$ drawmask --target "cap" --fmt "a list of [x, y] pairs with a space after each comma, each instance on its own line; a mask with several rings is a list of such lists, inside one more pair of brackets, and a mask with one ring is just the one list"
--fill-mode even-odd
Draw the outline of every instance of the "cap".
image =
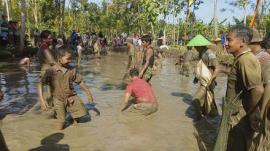
[[215, 37], [214, 42], [218, 42], [222, 40], [220, 38], [216, 38]]

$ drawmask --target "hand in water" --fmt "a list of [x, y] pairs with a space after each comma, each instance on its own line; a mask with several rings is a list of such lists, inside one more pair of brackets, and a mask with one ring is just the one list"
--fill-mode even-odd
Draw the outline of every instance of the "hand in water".
[[88, 100], [90, 104], [93, 104], [93, 99], [92, 95], [88, 95]]
[[44, 111], [48, 111], [48, 107], [46, 106], [41, 106], [41, 110]]
[[96, 103], [87, 103], [86, 106], [87, 110], [90, 110], [88, 111], [93, 110], [96, 114], [96, 116], [100, 116], [100, 112], [96, 107]]

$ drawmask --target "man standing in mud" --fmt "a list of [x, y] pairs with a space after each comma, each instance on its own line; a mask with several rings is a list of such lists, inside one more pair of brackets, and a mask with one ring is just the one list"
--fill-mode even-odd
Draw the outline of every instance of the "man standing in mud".
[[181, 65], [180, 70], [181, 68], [180, 73], [180, 74], [185, 75], [187, 77], [189, 77], [190, 72], [190, 68], [191, 64], [190, 61], [191, 63], [193, 55], [192, 52], [192, 47], [187, 47], [187, 51], [185, 52], [181, 58], [180, 63], [181, 61], [180, 67]]
[[[192, 103], [195, 108], [195, 120], [200, 120], [202, 117], [202, 115], [208, 115], [213, 117], [217, 115], [218, 114], [217, 109], [217, 108], [214, 97], [214, 89], [216, 85], [215, 79], [217, 74], [217, 72], [216, 68], [218, 64], [218, 62], [216, 56], [211, 49], [210, 50], [207, 46], [211, 45], [211, 41], [210, 43], [206, 38], [201, 35], [198, 35], [192, 39], [188, 44], [187, 46], [189, 47], [193, 47], [194, 45], [195, 49], [199, 52], [199, 58], [201, 61], [197, 64], [196, 71], [202, 71], [199, 73], [196, 72], [196, 76], [194, 80], [195, 84], [199, 82], [199, 86], [193, 98], [193, 99]], [[205, 68], [205, 70], [201, 69], [203, 65]], [[207, 76], [206, 75], [205, 77], [206, 73], [210, 73]]]
[[[236, 26], [231, 29], [227, 36], [226, 48], [228, 52], [234, 56], [234, 62], [231, 70], [228, 76], [227, 89], [226, 94], [226, 98], [224, 102], [223, 113], [221, 126], [219, 131], [219, 135], [215, 146], [215, 150], [226, 150], [226, 146], [228, 151], [237, 151], [256, 150], [251, 148], [251, 144], [253, 135], [255, 131], [259, 132], [261, 128], [260, 107], [259, 109], [260, 102], [264, 89], [262, 84], [261, 69], [260, 64], [257, 58], [252, 53], [248, 45], [250, 43], [252, 36], [252, 32], [250, 28], [243, 26]], [[231, 113], [226, 111], [231, 110]], [[228, 138], [228, 141], [223, 139]]]
[[260, 102], [260, 116], [263, 121], [264, 128], [262, 132], [264, 133], [258, 133], [260, 134], [255, 137], [255, 140], [259, 140], [260, 144], [254, 144], [253, 142], [253, 147], [259, 150], [265, 149], [266, 150], [270, 150], [270, 141], [269, 143], [270, 135], [270, 121], [269, 123], [270, 118], [269, 116], [270, 98], [270, 56], [261, 46], [262, 39], [259, 32], [254, 27], [253, 32], [253, 37], [249, 45], [253, 54], [257, 57], [261, 65], [262, 76], [264, 88], [264, 93]]
[[141, 37], [142, 43], [142, 44], [144, 48], [144, 53], [143, 57], [142, 68], [139, 74], [139, 77], [142, 78], [148, 82], [150, 81], [153, 75], [154, 69], [153, 71], [154, 61], [155, 63], [154, 56], [154, 50], [151, 45], [152, 39], [150, 35], [145, 35]]
[[[37, 56], [38, 56], [41, 68], [40, 79], [44, 76], [45, 72], [49, 67], [55, 63], [55, 60], [53, 56], [53, 52], [50, 48], [50, 47], [52, 44], [52, 35], [50, 31], [46, 30], [45, 30], [40, 33], [41, 42]], [[50, 92], [48, 92], [49, 94], [50, 96]], [[49, 101], [49, 105], [51, 105], [50, 103]], [[44, 110], [44, 108], [41, 109]], [[40, 83], [39, 84], [40, 86]]]
[[126, 73], [123, 78], [124, 82], [125, 81], [128, 79], [129, 75], [129, 70], [133, 68], [137, 67], [137, 57], [136, 53], [137, 53], [135, 46], [133, 44], [133, 38], [127, 38], [126, 42], [127, 40], [128, 54], [128, 64], [126, 69]]

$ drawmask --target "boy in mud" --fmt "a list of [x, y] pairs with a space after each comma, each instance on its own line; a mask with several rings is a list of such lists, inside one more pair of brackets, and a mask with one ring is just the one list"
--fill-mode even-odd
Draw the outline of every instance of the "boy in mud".
[[64, 127], [66, 113], [69, 112], [73, 118], [76, 124], [79, 118], [87, 114], [86, 110], [83, 103], [75, 91], [73, 85], [74, 83], [79, 84], [81, 88], [85, 91], [87, 97], [90, 103], [93, 103], [93, 98], [91, 93], [76, 70], [76, 69], [69, 66], [69, 64], [71, 61], [72, 53], [64, 49], [59, 49], [56, 56], [57, 61], [55, 65], [46, 70], [46, 71], [40, 82], [40, 86], [38, 87], [40, 102], [42, 107], [46, 110], [48, 107], [48, 105], [44, 99], [42, 89], [45, 84], [51, 86], [52, 95], [54, 107], [54, 110], [57, 121], [55, 125], [57, 129], [63, 129]]
[[128, 56], [128, 64], [127, 66], [125, 75], [123, 77], [123, 81], [125, 82], [127, 81], [129, 77], [129, 73], [130, 69], [134, 68], [138, 66], [137, 61], [137, 50], [133, 44], [133, 39], [131, 38], [127, 38], [126, 42], [127, 40]]
[[142, 78], [148, 82], [149, 82], [154, 74], [154, 69], [153, 69], [155, 61], [154, 50], [151, 45], [152, 39], [150, 35], [145, 35], [141, 37], [142, 43], [142, 44], [144, 48], [144, 53], [143, 57], [142, 68], [139, 74], [139, 77]]
[[[55, 64], [55, 61], [53, 51], [51, 48], [52, 47], [53, 39], [51, 32], [47, 30], [43, 30], [40, 35], [41, 41], [37, 54], [39, 61], [41, 69], [40, 75], [40, 79], [44, 76], [45, 72], [51, 65]], [[50, 99], [46, 100], [51, 107], [53, 106], [51, 100], [51, 97], [50, 90], [46, 90], [47, 94], [50, 98]], [[43, 108], [42, 108], [42, 110], [46, 110]], [[50, 87], [47, 89], [51, 89]], [[40, 106], [42, 107], [44, 106]]]
[[[138, 69], [134, 68], [132, 69], [131, 69], [129, 73], [132, 80], [131, 83], [129, 83], [126, 89], [126, 92], [124, 100], [124, 104], [121, 110], [122, 111], [123, 111], [130, 107], [130, 105], [132, 105], [132, 109], [129, 111], [134, 112], [138, 112], [142, 114], [143, 115], [149, 115], [156, 112], [158, 109], [158, 104], [155, 96], [151, 87], [149, 83], [148, 83], [144, 80], [139, 78], [139, 73]], [[130, 100], [130, 98], [131, 96], [135, 98]]]

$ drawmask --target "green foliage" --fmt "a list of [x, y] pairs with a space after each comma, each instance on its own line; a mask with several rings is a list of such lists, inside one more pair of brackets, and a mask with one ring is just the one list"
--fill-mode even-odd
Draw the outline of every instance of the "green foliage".
[[[81, 32], [103, 31], [106, 35], [110, 37], [115, 34], [118, 34], [122, 32], [126, 32], [130, 34], [137, 33], [142, 34], [151, 30], [152, 34], [166, 31], [167, 39], [173, 41], [178, 37], [182, 37], [187, 34], [190, 38], [198, 34], [201, 34], [205, 36], [210, 40], [212, 40], [213, 31], [213, 27], [212, 23], [206, 24], [196, 18], [195, 13], [194, 13], [204, 1], [202, 0], [194, 0], [194, 4], [191, 6], [192, 11], [188, 20], [181, 21], [177, 24], [172, 24], [165, 22], [169, 15], [174, 16], [176, 21], [181, 14], [188, 13], [189, 8], [187, 0], [109, 0], [103, 0], [101, 6], [89, 0], [27, 0], [26, 17], [27, 15], [27, 32], [31, 33], [36, 26], [39, 30], [48, 29], [57, 32], [61, 31], [61, 20], [63, 20], [63, 30], [67, 36], [72, 30], [77, 29]], [[10, 13], [13, 20], [20, 21], [20, 17], [19, 0], [9, 0], [11, 5], [10, 9]], [[220, 33], [227, 30], [227, 27], [220, 23], [219, 25]], [[234, 1], [229, 1], [237, 5], [244, 4], [245, 0], [238, 0], [237, 3]], [[264, 25], [270, 25], [268, 19], [265, 19]], [[61, 9], [64, 5], [64, 13], [63, 15]], [[0, 8], [4, 10], [2, 4]]]

